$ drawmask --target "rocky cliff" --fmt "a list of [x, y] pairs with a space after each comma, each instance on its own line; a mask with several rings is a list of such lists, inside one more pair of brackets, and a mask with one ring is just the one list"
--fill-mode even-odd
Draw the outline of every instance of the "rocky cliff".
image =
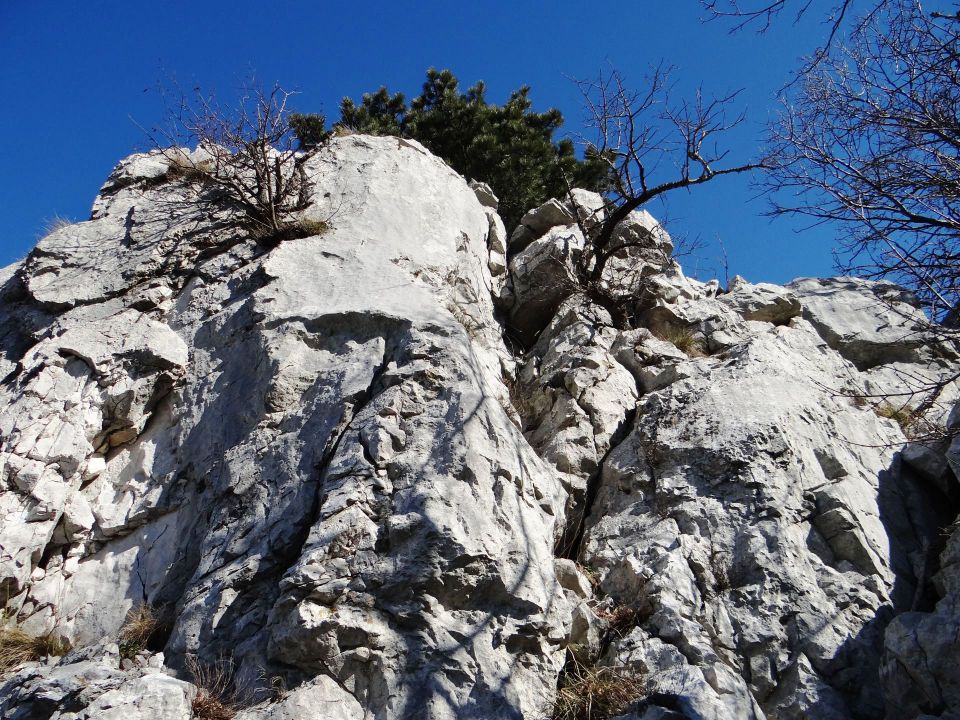
[[[335, 139], [305, 164], [314, 185], [308, 214], [324, 232], [264, 248], [157, 154], [133, 156], [119, 165], [101, 190], [89, 221], [57, 229], [18, 264], [0, 271], [0, 572], [8, 629], [69, 641], [72, 651], [11, 666], [0, 684], [0, 718], [214, 718], [199, 700], [226, 684], [224, 705], [241, 720], [579, 717], [575, 697], [604, 682], [632, 690], [615, 712], [630, 718], [948, 718], [960, 712], [960, 534], [953, 524], [960, 506], [960, 444], [907, 441], [901, 423], [951, 423], [952, 386], [929, 408], [909, 392], [960, 370], [949, 344], [931, 338], [910, 295], [891, 285], [851, 279], [803, 279], [784, 287], [733, 280], [728, 289], [686, 278], [670, 257], [670, 239], [650, 215], [635, 212], [621, 231], [646, 240], [611, 267], [642, 282], [647, 298], [633, 330], [623, 331], [576, 293], [569, 266], [584, 241], [574, 216], [602, 214], [600, 198], [580, 191], [531, 211], [508, 240], [489, 189], [469, 184], [414, 141], [354, 136]], [[150, 635], [130, 650], [130, 618], [149, 611]]]

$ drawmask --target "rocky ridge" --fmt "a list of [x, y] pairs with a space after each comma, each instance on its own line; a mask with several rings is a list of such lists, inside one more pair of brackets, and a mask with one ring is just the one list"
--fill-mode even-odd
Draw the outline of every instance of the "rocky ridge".
[[[414, 141], [349, 135], [334, 140], [306, 163], [315, 185], [308, 215], [330, 230], [268, 248], [247, 237], [229, 208], [210, 208], [199, 187], [169, 174], [164, 157], [148, 153], [123, 160], [102, 188], [90, 220], [54, 231], [19, 264], [0, 271], [0, 474], [0, 577], [10, 618], [29, 633], [56, 632], [77, 648], [63, 657], [22, 665], [0, 685], [0, 718], [189, 718], [198, 692], [187, 667], [228, 667], [233, 684], [246, 690], [237, 718], [378, 718], [547, 718], [557, 690], [584, 668], [609, 667], [638, 678], [644, 689], [624, 718], [945, 718], [960, 715], [957, 628], [960, 624], [959, 444], [908, 442], [892, 408], [919, 406], [909, 389], [956, 374], [959, 360], [946, 343], [933, 341], [911, 296], [892, 285], [847, 278], [798, 280], [784, 287], [733, 280], [727, 289], [687, 278], [672, 260], [670, 238], [649, 214], [638, 212], [618, 231], [647, 242], [611, 265], [609, 282], [634, 282], [645, 298], [629, 331], [578, 297], [571, 267], [584, 241], [579, 225], [602, 218], [602, 200], [583, 190], [530, 211], [508, 238], [488, 187], [468, 183]], [[115, 644], [130, 610], [153, 607], [164, 629], [132, 659]], [[949, 412], [958, 395], [952, 384], [924, 414], [927, 423], [960, 424]]]

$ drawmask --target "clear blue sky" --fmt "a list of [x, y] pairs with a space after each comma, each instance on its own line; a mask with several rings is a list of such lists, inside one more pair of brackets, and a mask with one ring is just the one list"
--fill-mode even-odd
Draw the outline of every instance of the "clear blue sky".
[[[775, 96], [797, 64], [798, 56], [812, 49], [824, 30], [817, 22], [793, 27], [786, 16], [768, 35], [730, 34], [720, 22], [701, 23], [703, 12], [696, 0], [642, 0], [610, 6], [558, 0], [551, 2], [323, 2], [319, 0], [162, 0], [1, 0], [0, 5], [0, 81], [6, 106], [0, 117], [0, 267], [24, 256], [53, 215], [85, 220], [97, 190], [118, 159], [149, 145], [134, 121], [146, 127], [161, 121], [164, 108], [155, 88], [174, 77], [182, 88], [214, 89], [225, 99], [252, 73], [267, 86], [275, 82], [300, 91], [296, 108], [336, 117], [339, 97], [374, 90], [383, 84], [412, 96], [418, 93], [427, 66], [450, 67], [466, 87], [481, 78], [488, 83], [488, 100], [501, 103], [516, 86], [530, 84], [536, 108], [559, 107], [566, 117], [565, 131], [579, 132], [583, 116], [579, 94], [569, 77], [588, 78], [612, 63], [637, 87], [650, 66], [663, 60], [675, 66], [678, 94], [700, 85], [719, 94], [743, 88], [740, 98], [750, 120], [730, 139], [731, 157], [746, 160], [757, 155], [764, 124], [776, 107]], [[647, 208], [656, 216], [669, 218], [668, 229], [675, 235], [699, 236], [710, 244], [699, 257], [683, 260], [689, 275], [722, 276], [717, 239], [725, 245], [730, 271], [754, 281], [783, 282], [800, 275], [831, 275], [832, 227], [797, 232], [803, 222], [762, 217], [766, 201], [756, 199], [746, 180], [726, 178]]]

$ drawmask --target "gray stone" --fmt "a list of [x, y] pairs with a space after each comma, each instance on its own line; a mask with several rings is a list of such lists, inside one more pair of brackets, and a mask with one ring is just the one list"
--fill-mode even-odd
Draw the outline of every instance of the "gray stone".
[[[95, 205], [95, 218], [47, 237], [22, 268], [28, 300], [55, 312], [54, 329], [25, 352], [22, 373], [0, 389], [5, 407], [0, 435], [2, 570], [26, 628], [38, 632], [55, 625], [79, 645], [117, 632], [130, 608], [143, 601], [173, 613], [166, 658], [180, 668], [188, 652], [207, 664], [229, 654], [240, 681], [256, 685], [264, 671], [289, 675], [290, 684], [319, 676], [288, 707], [340, 703], [348, 717], [371, 714], [394, 717], [533, 716], [549, 705], [562, 661], [568, 610], [553, 570], [553, 543], [563, 524], [564, 494], [553, 472], [529, 447], [511, 420], [500, 368], [511, 363], [493, 314], [490, 257], [503, 235], [465, 181], [418, 145], [389, 138], [338, 137], [306, 165], [317, 181], [309, 217], [329, 218], [331, 231], [261, 251], [253, 240], [214, 229], [219, 216], [193, 223], [195, 200], [184, 183], [112, 185]], [[120, 686], [90, 712], [153, 712], [176, 697], [161, 693], [140, 711]]]
[[486, 183], [476, 181], [472, 181], [468, 184], [474, 192], [479, 202], [484, 206], [490, 208], [495, 211], [498, 210], [499, 200], [490, 186]]
[[592, 587], [588, 578], [577, 567], [575, 562], [571, 560], [563, 558], [557, 558], [554, 563], [558, 583], [563, 588], [572, 592], [578, 597], [582, 599], [586, 599], [592, 596]]
[[912, 296], [891, 283], [870, 281], [854, 278], [800, 278], [785, 286], [798, 297], [803, 307], [803, 315], [830, 345], [862, 370], [877, 365], [898, 361], [915, 362], [924, 339], [919, 333], [928, 322]]
[[[208, 205], [154, 153], [121, 161], [94, 204], [93, 219], [54, 231], [24, 261], [0, 272], [0, 577], [13, 618], [28, 633], [62, 633], [78, 648], [65, 656], [24, 664], [0, 683], [0, 717], [189, 719], [195, 687], [184, 681], [188, 654], [207, 667], [229, 657], [238, 683], [256, 692], [238, 720], [546, 718], [567, 657], [644, 677], [646, 690], [630, 717], [718, 719], [910, 717], [960, 712], [955, 635], [960, 631], [960, 533], [949, 525], [956, 513], [959, 441], [912, 443], [864, 398], [896, 399], [911, 379], [945, 387], [922, 420], [938, 430], [958, 399], [956, 353], [925, 321], [909, 295], [891, 285], [846, 279], [797, 281], [787, 288], [734, 280], [728, 292], [684, 276], [664, 229], [646, 212], [633, 213], [614, 235], [626, 247], [608, 265], [602, 281], [643, 297], [626, 329], [583, 297], [573, 271], [585, 238], [607, 210], [602, 197], [581, 190], [529, 212], [509, 242], [488, 189], [469, 184], [413, 140], [355, 135], [336, 138], [303, 165], [315, 182], [306, 216], [330, 224], [327, 232], [266, 248], [252, 239], [234, 210]], [[163, 653], [121, 658], [117, 637], [128, 611], [145, 602], [165, 618]], [[508, 352], [495, 308], [529, 350]]]
[[521, 224], [530, 229], [536, 239], [550, 229], [556, 226], [565, 226], [574, 222], [574, 216], [570, 211], [560, 200], [551, 199], [538, 207], [527, 212], [521, 219]]
[[785, 288], [767, 283], [750, 284], [737, 274], [730, 282], [726, 293], [717, 298], [734, 309], [746, 320], [763, 321], [781, 325], [801, 314], [801, 304], [796, 295]]
[[573, 188], [568, 195], [560, 200], [572, 218], [578, 219], [588, 231], [606, 218], [606, 202], [600, 194], [580, 188]]

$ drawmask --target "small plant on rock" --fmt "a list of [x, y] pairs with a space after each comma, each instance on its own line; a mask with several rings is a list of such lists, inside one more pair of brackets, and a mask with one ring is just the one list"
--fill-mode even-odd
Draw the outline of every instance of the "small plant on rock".
[[50, 656], [61, 656], [67, 653], [71, 648], [70, 643], [55, 632], [51, 631], [38, 635], [31, 635], [18, 626], [10, 623], [4, 614], [3, 625], [0, 629], [0, 673], [6, 673], [27, 662], [37, 661]]
[[233, 662], [228, 659], [221, 659], [211, 665], [202, 664], [195, 656], [187, 655], [186, 666], [197, 689], [197, 693], [192, 703], [193, 719], [198, 720], [233, 720], [239, 709], [250, 704], [249, 698], [245, 698], [236, 688]]
[[878, 417], [890, 419], [894, 420], [900, 427], [904, 434], [910, 437], [917, 421], [917, 417], [913, 410], [907, 406], [896, 406], [889, 403], [881, 403], [874, 408], [874, 412]]
[[660, 339], [672, 343], [679, 350], [692, 358], [705, 356], [706, 354], [702, 340], [695, 335], [689, 328], [671, 328], [655, 335]]
[[118, 641], [121, 657], [131, 659], [147, 648], [151, 640], [157, 635], [161, 628], [161, 623], [154, 609], [149, 605], [144, 603], [136, 606], [129, 611], [118, 635]]
[[602, 720], [625, 714], [632, 705], [643, 698], [645, 691], [645, 683], [642, 677], [626, 668], [601, 666], [597, 667], [586, 667], [574, 661], [562, 675], [551, 720]]
[[595, 611], [596, 615], [608, 623], [608, 634], [621, 637], [627, 634], [640, 623], [640, 612], [634, 607], [627, 605], [615, 605], [609, 608], [601, 606]]
[[42, 231], [42, 235], [45, 237], [59, 230], [74, 224], [73, 221], [68, 218], [55, 214], [44, 221]]

